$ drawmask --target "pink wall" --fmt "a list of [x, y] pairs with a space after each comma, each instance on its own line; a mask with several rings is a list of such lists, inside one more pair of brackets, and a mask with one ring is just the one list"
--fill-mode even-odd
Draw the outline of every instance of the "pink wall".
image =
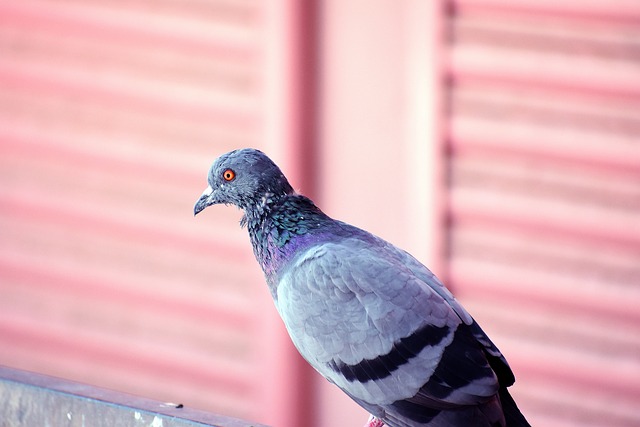
[[204, 187], [207, 168], [216, 155], [241, 145], [265, 149], [283, 168], [296, 188], [314, 197], [328, 214], [372, 231], [412, 252], [447, 281], [509, 358], [519, 380], [513, 391], [534, 426], [637, 425], [640, 397], [639, 324], [640, 243], [637, 227], [640, 174], [637, 140], [640, 105], [639, 8], [634, 0], [594, 1], [320, 1], [270, 0], [265, 3], [180, 1], [112, 3], [100, 1], [0, 0], [0, 363], [285, 427], [361, 425], [367, 415], [305, 365], [292, 347], [272, 304], [235, 209], [219, 207], [192, 218], [192, 204]]

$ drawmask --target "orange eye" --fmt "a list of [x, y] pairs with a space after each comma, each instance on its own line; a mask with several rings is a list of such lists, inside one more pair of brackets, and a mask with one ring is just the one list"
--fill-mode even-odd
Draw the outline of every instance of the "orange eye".
[[223, 173], [222, 175], [224, 180], [228, 182], [233, 180], [234, 179], [236, 175], [234, 171], [231, 169], [226, 169]]

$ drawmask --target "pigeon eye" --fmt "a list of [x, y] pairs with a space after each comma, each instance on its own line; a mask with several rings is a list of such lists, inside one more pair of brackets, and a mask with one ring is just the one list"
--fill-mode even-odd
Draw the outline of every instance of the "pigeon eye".
[[223, 173], [222, 175], [224, 180], [228, 182], [232, 181], [235, 177], [236, 176], [235, 172], [231, 169], [226, 169]]

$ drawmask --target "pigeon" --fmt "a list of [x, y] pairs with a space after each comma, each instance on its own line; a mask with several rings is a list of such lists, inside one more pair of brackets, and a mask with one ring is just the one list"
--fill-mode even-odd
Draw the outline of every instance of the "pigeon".
[[432, 272], [409, 253], [366, 231], [325, 215], [309, 198], [295, 191], [277, 165], [259, 150], [246, 148], [225, 153], [215, 160], [208, 173], [208, 186], [194, 206], [194, 215], [214, 204], [234, 205], [243, 211], [241, 226], [247, 228], [255, 257], [262, 269], [272, 298], [295, 347], [313, 368], [371, 414], [366, 426], [411, 427], [520, 427], [529, 426], [507, 389], [516, 380], [505, 358], [471, 316]]

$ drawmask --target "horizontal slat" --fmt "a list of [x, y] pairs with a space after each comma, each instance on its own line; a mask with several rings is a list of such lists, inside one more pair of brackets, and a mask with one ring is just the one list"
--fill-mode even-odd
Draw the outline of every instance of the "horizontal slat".
[[570, 131], [566, 134], [539, 126], [520, 126], [514, 123], [498, 127], [485, 120], [460, 118], [454, 123], [450, 132], [450, 149], [453, 155], [469, 155], [475, 153], [498, 156], [502, 158], [525, 157], [570, 165], [576, 164], [613, 173], [619, 173], [636, 175], [640, 174], [640, 155], [631, 137], [621, 138], [609, 135], [605, 136], [592, 133], [587, 134], [576, 131]]
[[546, 199], [542, 197], [532, 197], [526, 194], [489, 192], [460, 188], [454, 190], [451, 201], [452, 211], [450, 219], [454, 224], [467, 222], [512, 228], [522, 228], [546, 234], [556, 234], [572, 240], [591, 242], [597, 241], [625, 248], [636, 253], [640, 252], [640, 231], [635, 227], [636, 219], [634, 212], [617, 209], [609, 209], [605, 206], [571, 204]]
[[14, 89], [19, 88], [27, 93], [55, 94], [85, 102], [95, 102], [115, 108], [135, 109], [166, 116], [188, 117], [201, 121], [210, 121], [214, 123], [249, 124], [255, 123], [255, 116], [258, 106], [253, 104], [253, 112], [247, 110], [252, 104], [247, 101], [235, 102], [227, 108], [222, 100], [212, 97], [207, 99], [195, 90], [182, 96], [178, 96], [170, 91], [162, 91], [152, 86], [142, 90], [135, 81], [95, 82], [93, 76], [85, 74], [67, 73], [46, 66], [40, 67], [29, 67], [19, 66], [8, 61], [0, 62], [0, 83]]
[[[574, 64], [575, 68], [566, 68], [568, 58], [557, 58], [555, 61], [547, 56], [530, 54], [515, 58], [511, 52], [502, 52], [503, 60], [483, 51], [473, 51], [469, 48], [467, 52], [458, 51], [452, 55], [449, 77], [453, 84], [457, 84], [471, 82], [476, 83], [535, 88], [571, 93], [576, 92], [589, 93], [595, 96], [614, 97], [633, 100], [637, 101], [640, 97], [640, 86], [637, 79], [638, 70], [600, 68], [603, 66], [593, 61], [580, 61]], [[536, 65], [548, 62], [548, 66], [541, 70], [536, 71]], [[608, 73], [609, 79], [605, 77]]]
[[608, 318], [596, 317], [588, 313], [571, 312], [547, 306], [528, 306], [524, 304], [515, 304], [507, 305], [501, 302], [499, 298], [489, 294], [471, 297], [461, 296], [464, 304], [478, 322], [482, 324], [492, 337], [496, 334], [496, 342], [500, 343], [500, 336], [506, 336], [509, 343], [517, 347], [517, 340], [529, 341], [542, 343], [548, 347], [550, 354], [557, 348], [564, 348], [579, 352], [591, 353], [603, 358], [619, 358], [632, 361], [637, 360], [640, 354], [640, 336], [635, 325]]
[[552, 272], [536, 269], [527, 269], [493, 262], [493, 263], [471, 259], [456, 259], [452, 261], [449, 283], [460, 295], [473, 295], [492, 294], [508, 303], [518, 302], [525, 305], [547, 306], [574, 312], [588, 312], [596, 315], [619, 320], [632, 324], [640, 322], [640, 314], [636, 308], [640, 300], [640, 290], [627, 286], [617, 286], [603, 287], [597, 280], [585, 281], [578, 278], [558, 276]]
[[[2, 33], [7, 42], [1, 44], [10, 59], [0, 65], [0, 81], [13, 88], [20, 87], [24, 90], [58, 94], [67, 97], [71, 95], [86, 102], [99, 102], [174, 116], [180, 115], [212, 121], [216, 119], [231, 123], [234, 115], [231, 107], [235, 104], [242, 110], [247, 108], [257, 93], [255, 68], [257, 57], [255, 53], [227, 58], [220, 52], [206, 53], [207, 37], [215, 36], [217, 26], [207, 20], [200, 29], [191, 19], [184, 25], [169, 13], [157, 22], [148, 19], [151, 15], [144, 10], [137, 14], [130, 10], [96, 7], [81, 7], [77, 4], [65, 6], [58, 3], [53, 7], [47, 2], [22, 2], [10, 5], [5, 2], [0, 6], [7, 21]], [[244, 42], [247, 47], [238, 46], [228, 52], [241, 52], [250, 46], [255, 47], [255, 29], [246, 21], [233, 32], [253, 35]], [[168, 43], [180, 40], [179, 28], [188, 29], [187, 39], [195, 42], [200, 50], [193, 52], [187, 46]], [[222, 44], [228, 50], [233, 44], [227, 31], [220, 35]], [[119, 19], [116, 25], [110, 20], [109, 13], [117, 13]], [[141, 12], [145, 18], [145, 26], [138, 26]], [[90, 33], [73, 34], [73, 28]], [[124, 35], [127, 39], [124, 46], [120, 38]], [[247, 113], [247, 111], [236, 111], [235, 115]], [[219, 26], [229, 26], [222, 20]], [[14, 45], [20, 45], [21, 49], [13, 49]], [[49, 28], [56, 23], [60, 28]], [[212, 90], [218, 81], [218, 90]], [[36, 31], [23, 31], [31, 27]], [[43, 34], [34, 40], [35, 34]], [[10, 33], [8, 28], [16, 28]]]
[[[556, 346], [549, 345], [535, 350], [516, 335], [510, 337], [499, 333], [492, 333], [492, 337], [506, 354], [516, 373], [516, 384], [511, 389], [520, 407], [530, 420], [547, 425], [595, 426], [630, 427], [637, 425], [638, 420], [636, 396], [638, 391], [622, 390], [615, 392], [605, 384], [592, 384], [582, 380], [591, 378], [595, 375], [606, 376], [609, 372], [601, 367], [617, 361], [609, 359], [590, 367], [577, 365], [563, 357], [557, 357]], [[579, 372], [581, 376], [577, 381], [563, 374]], [[635, 369], [635, 362], [631, 362], [626, 366]], [[580, 354], [574, 354], [573, 360], [581, 359]], [[630, 372], [630, 378], [637, 377], [637, 372]], [[521, 358], [523, 351], [529, 352]], [[550, 370], [545, 369], [554, 364]]]
[[[217, 242], [220, 257], [209, 251], [184, 251], [179, 246], [151, 245], [131, 239], [125, 241], [118, 235], [95, 233], [90, 228], [82, 230], [53, 223], [33, 223], [29, 219], [3, 218], [0, 223], [4, 232], [0, 250], [7, 263], [17, 266], [28, 266], [31, 261], [40, 266], [60, 266], [55, 271], [63, 275], [78, 275], [91, 279], [135, 284], [135, 288], [159, 295], [182, 295], [186, 293], [174, 282], [188, 281], [202, 297], [217, 298], [230, 304], [251, 294], [249, 285], [244, 274], [248, 269], [259, 280], [260, 269], [253, 259], [249, 245], [245, 245], [243, 257], [235, 258], [226, 253], [225, 244]], [[218, 297], [215, 292], [229, 293]]]
[[[178, 317], [235, 328], [239, 330], [251, 327], [253, 320], [249, 300], [241, 301], [231, 295], [221, 295], [216, 299], [206, 300], [201, 292], [185, 289], [172, 281], [166, 283], [155, 277], [147, 277], [148, 284], [140, 283], [140, 279], [129, 282], [125, 279], [118, 280], [107, 275], [96, 276], [96, 272], [88, 273], [78, 268], [62, 268], [55, 258], [50, 262], [40, 259], [39, 270], [34, 269], [32, 264], [20, 263], [16, 256], [0, 256], [0, 265], [5, 279], [29, 284], [34, 289], [39, 289], [42, 296], [50, 292], [61, 292], [91, 301], [95, 300], [125, 309], [139, 311], [149, 311], [161, 316], [166, 312]], [[156, 294], [152, 293], [149, 288], [154, 285], [158, 290]]]
[[640, 5], [634, 0], [614, 0], [610, 1], [594, 0], [565, 0], [561, 2], [550, 0], [455, 0], [451, 3], [456, 13], [473, 12], [512, 13], [541, 17], [560, 17], [566, 19], [583, 19], [611, 23], [632, 24], [640, 22]]
[[535, 127], [543, 123], [558, 130], [570, 127], [579, 127], [584, 131], [592, 131], [598, 134], [632, 135], [640, 131], [640, 102], [627, 102], [623, 100], [610, 98], [594, 100], [584, 93], [574, 94], [564, 94], [560, 98], [557, 92], [540, 90], [535, 88], [501, 88], [488, 85], [462, 83], [457, 85], [451, 99], [451, 110], [456, 116], [467, 117], [471, 116], [494, 122], [493, 126], [498, 127], [507, 121]]
[[[63, 32], [54, 35], [36, 27], [27, 32], [16, 26], [6, 25], [0, 29], [0, 51], [7, 52], [15, 63], [25, 66], [45, 66], [52, 69], [73, 70], [93, 74], [97, 83], [108, 77], [112, 80], [116, 77], [134, 79], [147, 85], [153, 82], [179, 88], [199, 87], [201, 91], [231, 93], [248, 96], [256, 89], [258, 83], [253, 67], [257, 66], [257, 57], [241, 61], [221, 55], [194, 55], [182, 50], [151, 49], [132, 42], [124, 46], [113, 42], [106, 33], [102, 38], [73, 37]], [[17, 44], [21, 49], [14, 49]]]
[[[128, 144], [116, 145], [106, 153], [102, 152], [99, 147], [104, 141], [83, 139], [81, 134], [69, 139], [55, 133], [48, 133], [29, 131], [24, 132], [14, 127], [15, 129], [0, 131], [0, 137], [7, 165], [12, 160], [21, 160], [21, 163], [32, 164], [39, 162], [45, 165], [45, 169], [39, 169], [36, 178], [43, 178], [46, 173], [57, 173], [59, 179], [64, 180], [66, 176], [58, 171], [51, 172], [51, 168], [75, 167], [87, 176], [93, 173], [113, 174], [117, 170], [116, 180], [122, 176], [128, 177], [137, 182], [141, 180], [146, 183], [152, 182], [164, 185], [171, 189], [178, 187], [185, 188], [204, 188], [206, 175], [194, 169], [194, 165], [207, 166], [210, 161], [195, 163], [194, 157], [179, 153], [175, 150], [165, 150], [156, 153], [143, 150], [138, 142], [138, 150], [133, 151]], [[70, 191], [75, 191], [71, 186]], [[50, 166], [46, 167], [47, 162]]]
[[90, 330], [72, 325], [51, 324], [23, 317], [7, 315], [3, 313], [0, 317], [3, 333], [12, 337], [15, 346], [28, 346], [37, 345], [39, 340], [48, 346], [51, 351], [61, 352], [64, 356], [78, 360], [85, 359], [97, 361], [105, 365], [121, 365], [131, 372], [135, 371], [144, 376], [160, 375], [164, 372], [164, 376], [186, 377], [189, 382], [223, 389], [227, 388], [231, 392], [240, 394], [249, 392], [251, 388], [252, 373], [246, 369], [247, 360], [239, 357], [231, 358], [223, 358], [213, 352], [195, 352], [167, 342], [157, 342], [147, 339], [143, 342], [137, 341], [135, 336], [127, 337]]
[[605, 425], [611, 427], [635, 427], [638, 423], [636, 408], [637, 404], [632, 401], [624, 401], [617, 399], [611, 399], [610, 395], [597, 390], [580, 388], [561, 381], [551, 384], [548, 378], [542, 380], [533, 375], [520, 378], [527, 383], [526, 389], [521, 389], [516, 398], [518, 402], [526, 401], [526, 406], [520, 405], [530, 419], [535, 419], [538, 425], [542, 425], [550, 427], [601, 427]]
[[[532, 2], [487, 2], [495, 5], [502, 4], [505, 8], [482, 6], [482, 2], [463, 2], [462, 11], [452, 22], [453, 43], [447, 72], [456, 84], [470, 82], [480, 84], [555, 91], [636, 100], [640, 99], [640, 85], [636, 77], [639, 71], [637, 60], [640, 54], [637, 26], [631, 26], [623, 30], [610, 26], [569, 20], [550, 14], [541, 26], [539, 17], [531, 13], [536, 8]], [[568, 6], [563, 2], [558, 7], [559, 11], [565, 8], [579, 13], [589, 11], [589, 5], [595, 6], [604, 14], [616, 10], [612, 5], [600, 2], [587, 4], [575, 2]], [[628, 18], [634, 17], [640, 23], [640, 12], [637, 5], [617, 8], [621, 17]], [[543, 10], [552, 2], [542, 2], [537, 6]], [[467, 3], [476, 6], [465, 7]]]
[[[155, 347], [144, 340], [138, 345], [132, 341], [112, 339], [102, 336], [89, 335], [75, 328], [4, 317], [0, 314], [0, 330], [3, 337], [13, 342], [12, 347], [0, 351], [2, 357], [18, 367], [26, 366], [74, 379], [81, 377], [97, 385], [138, 393], [167, 401], [180, 401], [193, 407], [216, 408], [228, 413], [250, 412], [242, 404], [251, 392], [251, 378], [244, 375], [248, 371], [234, 372], [227, 366], [215, 366], [209, 354], [205, 360], [183, 359], [169, 347]], [[51, 355], [56, 355], [55, 364], [51, 364]], [[195, 391], [204, 395], [199, 399]], [[180, 396], [179, 391], [187, 392]], [[87, 360], [93, 361], [88, 365]]]
[[[166, 116], [155, 114], [151, 111], [130, 109], [127, 105], [117, 109], [88, 100], [84, 102], [77, 102], [55, 94], [40, 93], [37, 97], [13, 87], [4, 87], [0, 92], [0, 107], [4, 112], [0, 122], [0, 127], [8, 138], [37, 139], [65, 146], [73, 143], [75, 148], [99, 148], [98, 144], [110, 139], [110, 151], [104, 155], [122, 153], [130, 159], [139, 153], [145, 153], [146, 157], [166, 155], [165, 149], [172, 153], [176, 163], [184, 158], [200, 158], [212, 156], [212, 150], [223, 150], [241, 146], [251, 146], [258, 139], [259, 128], [251, 122], [200, 121], [197, 116]], [[190, 150], [183, 149], [187, 143]], [[75, 117], [70, 122], [67, 117]]]
[[[115, 153], [103, 155], [98, 149], [77, 149], [43, 141], [32, 142], [22, 138], [7, 140], [5, 135], [4, 145], [6, 149], [1, 175], [8, 179], [0, 186], [6, 198], [3, 210], [45, 221], [49, 220], [72, 224], [78, 227], [95, 228], [95, 232], [112, 232], [140, 237], [143, 241], [177, 245], [188, 251], [200, 250], [215, 251], [206, 228], [212, 225], [193, 218], [192, 213], [193, 205], [206, 185], [206, 172], [210, 159], [200, 163], [202, 169], [199, 174], [189, 159], [171, 164], [170, 154], [147, 156], [145, 161], [127, 158], [124, 152], [120, 155]], [[216, 233], [230, 234], [225, 228], [239, 220], [239, 213], [230, 209], [222, 209], [216, 212], [229, 220], [224, 227], [218, 227]], [[78, 173], [70, 176], [64, 172], [72, 169]], [[239, 253], [231, 250], [230, 254]]]
[[[516, 376], [516, 384], [510, 389], [520, 407], [532, 423], [553, 426], [602, 426], [631, 427], [637, 424], [638, 417], [635, 384], [628, 385], [639, 373], [636, 366], [638, 340], [636, 331], [624, 324], [604, 320], [596, 316], [559, 311], [547, 306], [537, 307], [524, 306], [515, 301], [508, 304], [498, 300], [494, 301], [491, 294], [480, 297], [472, 296], [462, 296], [461, 301], [506, 356]], [[629, 377], [610, 388], [607, 383], [620, 374], [619, 368], [632, 369], [624, 373]], [[583, 354], [590, 354], [602, 358], [602, 363], [595, 359], [591, 368], [580, 363]], [[609, 377], [609, 369], [616, 371]], [[633, 348], [628, 345], [630, 341], [635, 343]], [[579, 375], [577, 381], [570, 375]], [[628, 387], [616, 388], [625, 383]], [[627, 361], [616, 365], [619, 360]]]
[[[191, 217], [193, 205], [206, 185], [206, 172], [212, 159], [208, 156], [190, 157], [165, 149], [162, 154], [145, 154], [144, 149], [127, 154], [127, 145], [103, 154], [97, 145], [88, 144], [74, 149], [69, 140], [62, 143], [43, 135], [31, 137], [1, 134], [4, 148], [0, 174], [5, 180], [4, 189], [18, 198], [34, 201], [38, 198], [47, 199], [56, 205], [85, 207], [90, 210], [105, 210], [112, 203], [125, 205], [124, 214], [137, 216], [145, 222], [170, 217], [179, 220], [167, 230], [190, 225], [199, 235], [202, 229]], [[239, 218], [238, 213], [231, 210], [222, 210], [221, 214], [228, 218]], [[74, 170], [76, 174], [67, 174], [68, 169]]]
[[150, 10], [115, 8], [102, 3], [55, 2], [25, 0], [20, 2], [1, 2], [0, 7], [0, 23], [7, 25], [34, 28], [54, 34], [60, 33], [86, 39], [106, 38], [120, 45], [127, 46], [133, 42], [141, 47], [156, 48], [161, 45], [163, 49], [183, 51], [196, 55], [228, 56], [240, 60], [250, 59], [255, 53], [256, 31], [255, 20], [260, 17], [249, 10], [244, 21], [231, 26], [226, 18], [218, 19], [194, 13], [186, 19], [172, 12], [161, 14], [153, 14]]
[[[463, 11], [454, 18], [455, 31], [453, 40], [454, 44], [466, 44], [487, 47], [491, 46], [537, 52], [543, 54], [561, 53], [594, 56], [625, 61], [633, 58], [640, 47], [640, 42], [635, 36], [638, 30], [631, 25], [620, 32], [620, 27], [609, 23], [597, 24], [586, 22], [572, 21], [556, 16], [550, 16], [545, 19], [544, 25], [540, 25], [539, 17], [527, 13], [499, 14], [489, 11], [467, 12]], [[628, 11], [620, 11], [627, 16]]]
[[[574, 387], [584, 388], [585, 392], [592, 389], [606, 391], [613, 397], [620, 396], [621, 400], [633, 401], [638, 394], [638, 380], [640, 376], [640, 370], [638, 366], [638, 359], [636, 355], [620, 354], [613, 349], [609, 349], [598, 352], [590, 350], [586, 351], [575, 345], [564, 345], [553, 341], [549, 343], [538, 338], [525, 337], [517, 333], [512, 334], [496, 333], [489, 329], [492, 338], [506, 355], [515, 372], [517, 378], [521, 372], [524, 376], [536, 376], [540, 381], [548, 379], [550, 390], [557, 383], [565, 383]], [[525, 381], [521, 381], [516, 387], [526, 387]], [[603, 401], [600, 411], [605, 412], [606, 405]], [[484, 325], [485, 330], [492, 324]], [[465, 301], [475, 301], [472, 297]]]
[[[67, 293], [64, 288], [58, 290], [52, 286], [35, 286], [33, 281], [23, 277], [7, 277], [2, 287], [3, 299], [0, 308], [8, 323], [15, 319], [18, 323], [24, 316], [36, 323], [64, 325], [94, 336], [116, 337], [124, 341], [134, 341], [136, 346], [147, 341], [150, 345], [177, 348], [185, 354], [192, 353], [208, 359], [215, 366], [223, 366], [228, 363], [232, 369], [243, 370], [243, 363], [252, 363], [254, 357], [251, 351], [253, 344], [252, 337], [247, 332], [256, 328], [255, 318], [251, 317], [250, 322], [245, 322], [239, 332], [238, 327], [225, 319], [219, 320], [223, 314], [219, 308], [220, 303], [212, 303], [209, 309], [211, 315], [207, 316], [192, 315], [182, 316], [179, 311], [174, 313], [165, 309], [160, 313], [156, 312], [157, 305], [152, 304], [147, 306], [144, 301], [128, 301], [121, 303], [111, 298], [102, 301], [98, 300], [99, 294], [92, 296], [86, 291], [77, 295]], [[248, 312], [252, 307], [251, 302], [245, 302], [243, 309]], [[128, 345], [123, 345], [120, 349], [126, 349]], [[206, 328], [198, 327], [205, 324]], [[123, 327], [128, 331], [123, 333]]]
[[472, 258], [490, 263], [497, 262], [527, 268], [554, 272], [560, 276], [572, 276], [590, 282], [597, 280], [614, 285], [634, 287], [640, 280], [640, 266], [637, 261], [639, 255], [619, 248], [605, 247], [600, 241], [589, 245], [582, 241], [571, 242], [554, 235], [542, 235], [533, 231], [507, 229], [497, 226], [492, 228], [463, 223], [457, 225], [451, 235], [450, 251], [461, 259]]
[[[224, 248], [217, 244], [209, 237], [201, 234], [193, 235], [193, 227], [176, 229], [172, 224], [154, 219], [150, 220], [134, 212], [116, 215], [104, 205], [74, 207], [72, 203], [62, 206], [53, 199], [45, 200], [48, 195], [35, 193], [32, 198], [30, 195], [12, 193], [8, 190], [3, 190], [2, 195], [4, 202], [2, 208], [7, 215], [22, 216], [34, 221], [46, 221], [51, 224], [55, 224], [68, 228], [83, 229], [104, 235], [139, 241], [147, 245], [169, 246], [187, 251], [205, 251], [213, 257], [228, 257], [239, 258], [247, 253], [225, 244]], [[191, 228], [191, 232], [185, 234]]]
[[[560, 425], [585, 426], [635, 427], [638, 422], [638, 418], [633, 399], [627, 399], [627, 395], [620, 393], [613, 396], [610, 390], [606, 393], [600, 392], [608, 384], [597, 384], [578, 381], [574, 378], [562, 376], [562, 372], [570, 372], [584, 368], [588, 371], [580, 371], [580, 376], [588, 376], [592, 369], [599, 369], [599, 364], [585, 367], [574, 367], [567, 359], [557, 361], [561, 366], [555, 371], [546, 371], [540, 370], [536, 360], [530, 360], [530, 364], [522, 364], [522, 370], [527, 374], [519, 376], [513, 393], [520, 407], [531, 422], [535, 421], [535, 425], [556, 425], [559, 421]], [[534, 355], [553, 360], [554, 354], [546, 351]], [[517, 355], [512, 350], [510, 360], [517, 359]]]
[[506, 193], [523, 192], [533, 198], [540, 197], [565, 201], [576, 204], [595, 205], [603, 205], [611, 209], [630, 211], [640, 208], [640, 175], [635, 177], [624, 174], [616, 174], [583, 166], [577, 162], [572, 166], [568, 164], [558, 164], [529, 157], [524, 153], [519, 154], [514, 150], [514, 156], [507, 158], [494, 156], [477, 151], [470, 150], [458, 154], [452, 162], [450, 174], [452, 185], [479, 191], [494, 191]]

